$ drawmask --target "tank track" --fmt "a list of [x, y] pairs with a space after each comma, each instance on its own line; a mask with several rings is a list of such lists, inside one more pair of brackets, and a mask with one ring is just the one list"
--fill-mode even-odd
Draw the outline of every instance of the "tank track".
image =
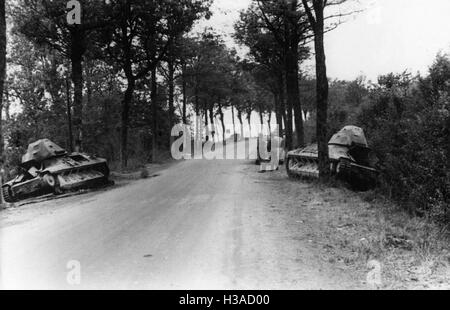
[[309, 157], [297, 156], [289, 156], [286, 162], [286, 168], [288, 172], [289, 177], [293, 178], [297, 177], [314, 178], [312, 179], [318, 178], [319, 174], [318, 165], [317, 159]]
[[346, 161], [341, 163], [340, 170], [338, 176], [350, 184], [356, 189], [361, 190], [367, 190], [371, 188], [375, 187], [377, 181], [378, 173], [374, 169], [368, 168]]
[[8, 203], [12, 203], [16, 201], [15, 200], [13, 197], [11, 197], [10, 193], [9, 188], [8, 186], [4, 186], [3, 188], [2, 186], [2, 193], [4, 201]]

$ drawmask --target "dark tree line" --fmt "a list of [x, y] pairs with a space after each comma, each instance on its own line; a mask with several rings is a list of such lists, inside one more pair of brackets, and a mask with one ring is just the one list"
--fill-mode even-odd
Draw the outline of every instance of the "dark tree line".
[[124, 168], [149, 161], [156, 161], [170, 150], [170, 132], [173, 125], [181, 121], [187, 124], [200, 124], [197, 134], [207, 138], [202, 128], [207, 127], [213, 139], [225, 139], [225, 114], [231, 111], [238, 119], [241, 137], [243, 135], [244, 117], [250, 122], [252, 111], [258, 111], [262, 122], [266, 114], [271, 115], [270, 95], [246, 69], [245, 65], [211, 28], [197, 35], [190, 33], [194, 22], [211, 15], [208, 9], [210, 1], [191, 0], [175, 1], [132, 1], [81, 1], [82, 12], [80, 24], [67, 24], [66, 0], [45, 0], [35, 1], [21, 0], [11, 4], [7, 9], [11, 28], [9, 42], [10, 50], [7, 82], [8, 90], [5, 94], [6, 127], [4, 135], [7, 141], [6, 160], [8, 168], [16, 166], [29, 142], [48, 137], [69, 150], [81, 150], [101, 155]]
[[[295, 1], [291, 3], [282, 1], [255, 1], [248, 10], [241, 13], [241, 20], [235, 25], [236, 32], [235, 37], [240, 43], [249, 47], [252, 60], [258, 65], [253, 68], [253, 73], [273, 94], [277, 122], [281, 129], [285, 128], [288, 149], [304, 145], [302, 109], [299, 91], [299, 63], [309, 56], [309, 50], [303, 44], [308, 33], [308, 27]], [[295, 123], [297, 140], [293, 142], [293, 123]]]
[[[27, 128], [11, 127], [9, 131], [9, 145], [26, 145], [30, 139], [45, 135], [54, 136], [69, 149], [90, 151], [98, 148], [95, 142], [101, 135], [99, 129], [93, 133], [94, 114], [111, 113], [102, 120], [116, 123], [103, 126], [113, 138], [103, 131], [103, 147], [111, 150], [115, 157], [119, 153], [122, 168], [127, 166], [130, 153], [130, 133], [136, 124], [148, 126], [149, 140], [145, 143], [151, 146], [151, 160], [157, 160], [159, 148], [168, 148], [170, 140], [163, 136], [180, 119], [187, 124], [190, 107], [206, 127], [212, 127], [212, 138], [216, 133], [216, 117], [221, 125], [223, 140], [225, 136], [224, 115], [229, 109], [233, 115], [233, 125], [236, 130], [235, 117], [239, 120], [241, 136], [243, 132], [243, 119], [245, 114], [250, 128], [252, 111], [257, 111], [262, 125], [267, 114], [270, 128], [272, 113], [276, 114], [277, 124], [285, 131], [288, 149], [305, 145], [304, 122], [307, 114], [300, 92], [301, 75], [298, 65], [311, 55], [307, 43], [313, 37], [315, 41], [317, 76], [317, 132], [322, 170], [326, 173], [326, 134], [327, 80], [323, 46], [324, 20], [323, 11], [326, 6], [341, 4], [345, 1], [298, 1], [294, 0], [274, 1], [254, 1], [236, 25], [236, 39], [250, 48], [251, 62], [240, 60], [211, 29], [196, 37], [189, 35], [195, 21], [209, 16], [210, 1], [195, 0], [165, 1], [148, 0], [144, 1], [126, 0], [97, 1], [80, 0], [82, 11], [80, 24], [68, 24], [66, 18], [66, 0], [21, 0], [10, 4], [12, 31], [11, 44], [17, 46], [10, 58], [19, 69], [9, 75], [8, 102], [20, 102], [24, 112], [17, 117], [29, 119], [28, 124], [43, 127], [42, 132], [35, 134]], [[56, 135], [51, 128], [66, 128]], [[180, 111], [176, 114], [176, 104], [182, 101]], [[40, 124], [46, 117], [52, 124]], [[120, 151], [113, 150], [112, 144], [120, 146]], [[148, 122], [135, 122], [136, 117]], [[17, 118], [11, 122], [18, 126]]]
[[[94, 147], [84, 142], [91, 140], [92, 133], [89, 129], [91, 106], [99, 103], [92, 100], [104, 96], [107, 87], [109, 97], [122, 92], [121, 108], [117, 111], [117, 103], [113, 103], [114, 107], [105, 108], [120, 114], [120, 156], [122, 168], [128, 165], [130, 116], [137, 100], [149, 100], [151, 119], [152, 147], [154, 156], [159, 143], [157, 133], [164, 128], [158, 128], [161, 102], [162, 90], [158, 93], [159, 81], [163, 64], [167, 62], [169, 69], [169, 108], [167, 112], [170, 127], [174, 121], [174, 85], [175, 63], [185, 55], [176, 46], [190, 30], [195, 21], [210, 15], [209, 9], [210, 1], [189, 0], [179, 1], [158, 1], [154, 0], [138, 1], [131, 0], [117, 1], [81, 1], [82, 13], [81, 23], [71, 25], [66, 22], [67, 9], [65, 0], [46, 0], [34, 1], [22, 0], [11, 4], [10, 11], [12, 22], [12, 44], [18, 44], [11, 57], [20, 69], [11, 73], [11, 99], [23, 103], [23, 112], [40, 104], [50, 115], [57, 111], [66, 114], [67, 130], [63, 144], [68, 148], [78, 150], [84, 149], [88, 151]], [[28, 92], [36, 92], [36, 86], [43, 86], [39, 90], [42, 95], [25, 101], [26, 94], [21, 89], [26, 83], [30, 83], [37, 74], [43, 74], [48, 83], [44, 85], [29, 85]], [[137, 91], [151, 94], [142, 98]], [[22, 73], [29, 77], [21, 76], [23, 84], [17, 80]], [[32, 138], [42, 137], [43, 132], [37, 134]], [[44, 104], [50, 98], [51, 106]], [[61, 109], [65, 100], [65, 111]], [[31, 48], [28, 52], [24, 46]], [[117, 102], [116, 97], [110, 99]]]

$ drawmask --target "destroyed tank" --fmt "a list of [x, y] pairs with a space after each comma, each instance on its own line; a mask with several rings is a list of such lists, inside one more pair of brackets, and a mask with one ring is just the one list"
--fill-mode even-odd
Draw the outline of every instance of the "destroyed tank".
[[3, 197], [6, 202], [12, 203], [26, 198], [35, 197], [51, 193], [60, 194], [66, 191], [97, 186], [108, 183], [109, 173], [109, 168], [105, 159], [99, 158], [82, 153], [69, 153], [48, 139], [43, 139], [29, 145], [27, 152], [22, 158], [22, 162], [19, 167], [19, 174], [13, 179], [2, 185], [2, 191]]
[[[363, 130], [355, 126], [346, 126], [332, 137], [328, 144], [329, 150], [330, 169], [333, 176], [346, 181], [356, 188], [364, 190], [375, 186], [378, 175], [378, 171], [375, 167], [377, 160], [371, 149], [370, 149]], [[286, 167], [289, 177], [302, 176], [300, 177], [319, 178], [318, 159], [318, 147], [316, 143], [309, 146], [289, 152], [286, 159]]]

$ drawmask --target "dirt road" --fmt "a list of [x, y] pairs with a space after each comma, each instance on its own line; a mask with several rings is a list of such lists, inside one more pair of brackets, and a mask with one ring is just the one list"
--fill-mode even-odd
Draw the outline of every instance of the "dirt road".
[[[323, 260], [313, 246], [307, 228], [300, 219], [301, 204], [286, 197], [275, 184], [282, 182], [306, 192], [307, 185], [287, 180], [283, 174], [260, 174], [256, 165], [249, 161], [210, 161], [197, 160], [179, 162], [150, 179], [141, 180], [114, 189], [25, 206], [0, 212], [1, 260], [1, 288], [43, 288], [76, 289], [81, 288], [152, 289], [313, 289], [362, 288], [361, 281], [350, 272], [342, 270]], [[79, 261], [81, 280], [80, 285], [70, 285], [67, 279], [73, 269]]]

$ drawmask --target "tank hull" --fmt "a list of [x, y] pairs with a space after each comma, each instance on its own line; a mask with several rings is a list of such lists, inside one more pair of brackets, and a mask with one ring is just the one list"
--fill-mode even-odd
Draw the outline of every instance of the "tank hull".
[[[335, 135], [334, 135], [329, 144], [329, 159], [331, 175], [347, 182], [357, 189], [365, 190], [375, 186], [378, 176], [378, 171], [374, 167], [373, 161], [370, 157], [371, 153], [361, 129], [352, 126], [348, 126]], [[292, 151], [287, 154], [286, 165], [286, 169], [289, 177], [319, 178], [318, 157], [318, 148], [317, 144], [313, 144], [301, 149]]]
[[[76, 153], [68, 154], [60, 150], [58, 154], [52, 154], [46, 157], [37, 159], [30, 155], [31, 151], [24, 156], [24, 161], [20, 167], [21, 173], [12, 180], [2, 185], [2, 192], [4, 200], [10, 203], [33, 197], [54, 193], [55, 194], [60, 194], [66, 191], [93, 187], [109, 183], [109, 168], [105, 159], [95, 157], [82, 153]], [[42, 154], [41, 150], [33, 152], [36, 154], [40, 152]]]
[[[338, 158], [336, 157], [330, 156], [330, 167], [331, 175], [339, 179], [341, 179], [362, 190], [371, 188], [375, 186], [378, 175], [378, 172], [375, 168], [358, 164], [353, 159], [346, 155]], [[305, 152], [292, 152], [288, 153], [286, 161], [286, 168], [288, 175], [292, 178], [296, 177], [315, 178], [319, 178], [318, 158], [317, 151], [313, 153], [310, 149]], [[329, 153], [333, 155], [333, 150], [329, 149]]]

